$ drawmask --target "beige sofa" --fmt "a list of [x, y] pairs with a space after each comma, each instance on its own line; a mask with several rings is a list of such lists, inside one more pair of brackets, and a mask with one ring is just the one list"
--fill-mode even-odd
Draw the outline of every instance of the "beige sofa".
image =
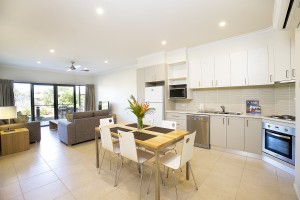
[[[58, 120], [58, 133], [60, 141], [68, 145], [71, 145], [91, 140], [95, 139], [95, 127], [99, 126], [101, 117], [102, 118], [106, 118], [111, 117], [114, 115], [110, 114], [109, 115], [109, 110], [99, 110], [99, 111], [77, 112], [73, 114], [73, 119], [71, 122], [66, 119], [62, 119]], [[116, 123], [116, 118], [114, 119]]]
[[[41, 133], [40, 122], [36, 121], [20, 123], [14, 123], [14, 121], [12, 118], [10, 126], [11, 129], [22, 128], [27, 128], [29, 131], [29, 139], [30, 143], [39, 142], [40, 142], [41, 138]], [[0, 131], [8, 130], [9, 126], [10, 125], [3, 122], [5, 121], [1, 120], [0, 120]]]

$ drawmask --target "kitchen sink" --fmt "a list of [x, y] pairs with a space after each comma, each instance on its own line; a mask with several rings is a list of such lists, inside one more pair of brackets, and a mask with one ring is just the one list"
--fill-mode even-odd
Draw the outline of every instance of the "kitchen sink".
[[241, 115], [241, 113], [239, 112], [224, 112], [220, 111], [216, 111], [211, 113], [218, 114], [222, 114], [235, 115]]

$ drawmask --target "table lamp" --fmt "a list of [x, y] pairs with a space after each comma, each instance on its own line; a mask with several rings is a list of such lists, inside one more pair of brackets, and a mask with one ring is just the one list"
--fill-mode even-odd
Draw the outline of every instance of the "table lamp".
[[17, 115], [16, 106], [8, 106], [6, 107], [0, 107], [0, 119], [8, 119], [9, 125], [8, 131], [11, 131], [10, 126], [10, 119], [15, 118], [17, 118]]

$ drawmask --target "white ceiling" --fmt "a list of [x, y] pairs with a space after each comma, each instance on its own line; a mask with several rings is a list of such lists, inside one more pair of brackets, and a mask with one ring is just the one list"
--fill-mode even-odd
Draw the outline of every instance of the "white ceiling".
[[[136, 58], [161, 51], [168, 51], [183, 47], [191, 47], [204, 43], [250, 32], [272, 26], [272, 16], [274, 0], [105, 0], [0, 0], [0, 64], [60, 71], [65, 71], [70, 65], [71, 60], [84, 67], [91, 69], [91, 73], [101, 73], [136, 64]], [[224, 19], [228, 25], [223, 28], [219, 28], [218, 23]], [[102, 7], [105, 13], [101, 16], [96, 13], [97, 7]], [[161, 46], [161, 40], [167, 40], [167, 45]], [[56, 49], [54, 54], [49, 53], [49, 49]], [[104, 64], [104, 60], [108, 60], [108, 64]], [[36, 64], [39, 60], [42, 64]]]

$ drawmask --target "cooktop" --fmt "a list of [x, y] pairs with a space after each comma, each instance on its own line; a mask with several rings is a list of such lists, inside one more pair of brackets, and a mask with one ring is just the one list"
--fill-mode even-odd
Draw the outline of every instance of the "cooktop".
[[267, 116], [268, 118], [279, 119], [290, 121], [295, 121], [295, 116], [287, 115], [270, 115], [272, 116]]

